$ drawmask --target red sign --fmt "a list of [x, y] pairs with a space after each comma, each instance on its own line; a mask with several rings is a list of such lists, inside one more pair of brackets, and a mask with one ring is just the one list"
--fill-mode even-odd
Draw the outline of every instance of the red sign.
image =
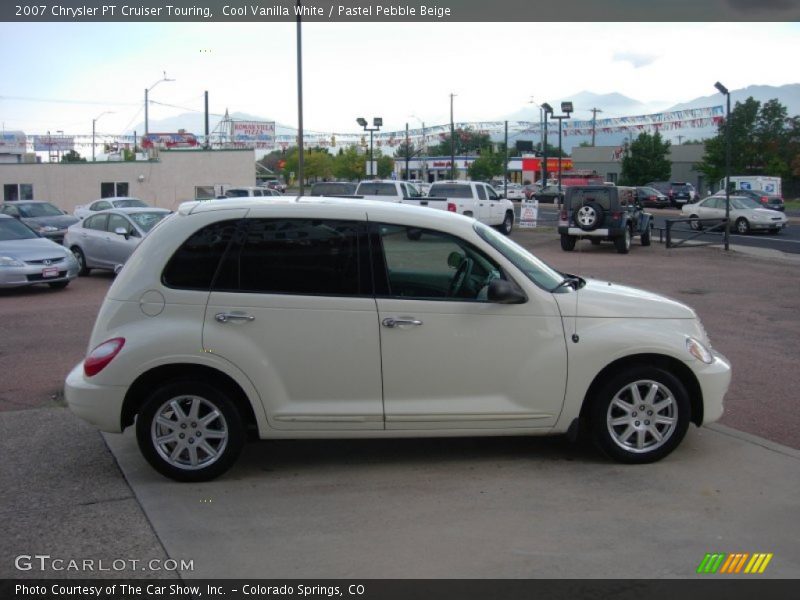
[[284, 160], [279, 160], [278, 162], [278, 166], [280, 169], [284, 169], [286, 165], [286, 161]]
[[[534, 157], [530, 158], [522, 158], [522, 171], [541, 171], [541, 167], [542, 159], [538, 157]], [[548, 172], [558, 171], [558, 157], [547, 157], [547, 168]], [[573, 167], [573, 162], [572, 158], [561, 157], [561, 162], [562, 170], [571, 170]]]

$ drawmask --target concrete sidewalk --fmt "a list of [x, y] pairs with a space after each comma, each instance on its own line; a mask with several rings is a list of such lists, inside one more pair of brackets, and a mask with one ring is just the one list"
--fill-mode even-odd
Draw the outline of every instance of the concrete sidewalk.
[[775, 555], [763, 577], [790, 578], [800, 576], [800, 452], [720, 426], [700, 429], [691, 428], [682, 446], [664, 461], [653, 465], [625, 466], [601, 460], [595, 453], [557, 438], [495, 438], [335, 441], [273, 441], [250, 444], [233, 470], [217, 481], [201, 484], [176, 484], [158, 475], [141, 458], [132, 432], [105, 437], [163, 545], [173, 559], [194, 559], [193, 577], [337, 578], [691, 578], [707, 552], [771, 552]]

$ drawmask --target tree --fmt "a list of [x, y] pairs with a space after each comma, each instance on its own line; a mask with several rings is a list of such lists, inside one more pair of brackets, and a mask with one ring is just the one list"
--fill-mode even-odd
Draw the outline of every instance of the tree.
[[336, 157], [334, 157], [332, 168], [334, 176], [338, 179], [348, 180], [349, 181], [363, 179], [365, 172], [365, 156], [359, 153], [356, 146], [349, 146], [346, 150], [340, 151]]
[[[489, 134], [477, 132], [470, 129], [462, 129], [460, 128], [455, 130], [455, 144], [453, 149], [455, 154], [462, 154], [477, 153], [482, 148], [491, 146], [491, 140]], [[450, 133], [441, 134], [441, 141], [438, 145], [429, 146], [427, 154], [430, 156], [448, 156], [451, 154]]]
[[481, 152], [479, 157], [472, 162], [468, 169], [468, 173], [470, 178], [477, 181], [481, 180], [486, 181], [491, 180], [493, 177], [504, 174], [504, 154], [491, 152], [490, 148], [484, 148]]
[[81, 157], [79, 153], [73, 149], [65, 153], [61, 158], [61, 162], [64, 163], [87, 162], [86, 158]]
[[[304, 178], [307, 180], [325, 179], [331, 177], [333, 173], [333, 164], [334, 159], [325, 148], [316, 147], [308, 149], [304, 152]], [[294, 172], [296, 177], [299, 173], [299, 153], [297, 147], [293, 147], [287, 150], [285, 159], [286, 163], [285, 167], [285, 171], [290, 172]]]
[[671, 143], [663, 139], [657, 130], [653, 135], [643, 132], [626, 148], [622, 161], [622, 165], [620, 181], [621, 185], [641, 185], [654, 180], [668, 180], [671, 175], [671, 163], [668, 157], [669, 150]]

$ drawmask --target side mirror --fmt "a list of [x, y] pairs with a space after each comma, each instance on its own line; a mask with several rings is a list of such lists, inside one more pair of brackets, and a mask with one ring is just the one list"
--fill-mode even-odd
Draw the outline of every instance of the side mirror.
[[116, 227], [114, 231], [115, 234], [123, 236], [126, 240], [130, 238], [130, 233], [126, 228], [122, 227]]
[[489, 284], [487, 298], [489, 302], [503, 304], [518, 304], [526, 302], [527, 298], [521, 289], [514, 283], [510, 281], [502, 279], [494, 279]]

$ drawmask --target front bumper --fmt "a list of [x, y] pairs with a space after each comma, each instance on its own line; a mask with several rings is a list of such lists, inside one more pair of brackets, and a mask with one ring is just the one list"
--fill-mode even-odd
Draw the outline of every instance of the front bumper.
[[27, 286], [45, 283], [50, 283], [67, 282], [78, 276], [78, 266], [74, 261], [64, 264], [53, 265], [53, 269], [57, 269], [57, 276], [44, 275], [46, 267], [42, 265], [28, 265], [17, 267], [0, 267], [0, 288], [11, 288]]
[[770, 222], [750, 221], [750, 228], [754, 230], [760, 230], [781, 229], [785, 228], [787, 223], [785, 222]]
[[730, 363], [726, 357], [712, 349], [713, 360], [711, 364], [707, 365], [700, 363], [699, 367], [695, 363], [694, 370], [701, 388], [703, 399], [703, 425], [719, 420], [723, 413], [723, 399], [729, 387], [732, 373]]
[[80, 362], [69, 374], [65, 382], [64, 392], [66, 401], [71, 411], [77, 416], [95, 426], [102, 431], [118, 433], [122, 431], [121, 422], [122, 407], [128, 388], [124, 386], [95, 385], [85, 377], [83, 369], [83, 362]]

